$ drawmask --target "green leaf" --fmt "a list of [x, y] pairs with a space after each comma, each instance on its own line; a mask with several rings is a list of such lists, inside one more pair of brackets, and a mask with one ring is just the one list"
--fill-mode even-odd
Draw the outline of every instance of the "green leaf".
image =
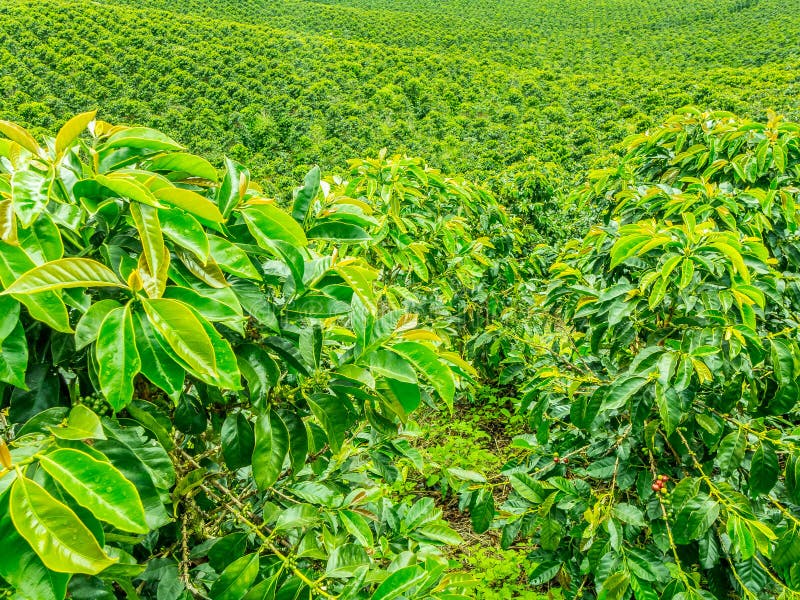
[[446, 365], [442, 363], [433, 349], [423, 344], [415, 342], [400, 342], [391, 346], [392, 351], [407, 359], [420, 372], [424, 375], [444, 401], [451, 411], [455, 392], [455, 385], [453, 373]]
[[733, 473], [741, 464], [744, 457], [747, 445], [747, 437], [741, 429], [737, 429], [724, 437], [720, 443], [717, 455], [717, 462], [722, 473], [726, 475]]
[[98, 379], [104, 395], [115, 411], [121, 410], [132, 400], [134, 391], [134, 378], [141, 368], [141, 360], [136, 347], [136, 339], [130, 305], [114, 309], [108, 313], [100, 328], [95, 349], [98, 368]]
[[294, 192], [294, 199], [292, 211], [292, 217], [301, 224], [305, 223], [312, 203], [319, 193], [321, 188], [320, 184], [321, 174], [318, 166], [314, 166], [305, 176], [303, 187], [297, 188]]
[[754, 453], [751, 460], [749, 484], [751, 495], [768, 494], [776, 484], [780, 473], [780, 469], [777, 455], [771, 445], [762, 441]]
[[34, 268], [21, 275], [12, 285], [8, 286], [1, 294], [32, 294], [65, 288], [86, 287], [128, 287], [119, 280], [115, 273], [99, 262], [90, 259], [80, 258], [65, 258], [49, 262]]
[[545, 518], [542, 522], [540, 532], [540, 545], [543, 550], [555, 552], [560, 544], [563, 533], [563, 528], [559, 522], [551, 518]]
[[[69, 322], [69, 318], [66, 307], [60, 296], [55, 292], [41, 292], [43, 293], [17, 296], [15, 298], [27, 307], [32, 317], [47, 324], [55, 330], [67, 333], [72, 331]], [[32, 269], [36, 266], [33, 262], [21, 248], [0, 242], [0, 281], [6, 288], [16, 282], [22, 274]]]
[[208, 423], [208, 416], [205, 407], [200, 399], [188, 394], [184, 394], [180, 399], [173, 416], [174, 425], [177, 430], [190, 435], [200, 435], [207, 429]]
[[610, 385], [601, 407], [603, 411], [616, 410], [622, 408], [630, 398], [634, 396], [648, 381], [646, 377], [633, 376], [631, 377], [624, 377], [617, 380]]
[[97, 183], [111, 191], [118, 197], [135, 201], [147, 205], [161, 208], [162, 206], [152, 192], [135, 178], [129, 175], [120, 173], [111, 173], [107, 175], [97, 174], [93, 177]]
[[135, 487], [110, 463], [99, 461], [81, 451], [70, 449], [60, 449], [40, 457], [40, 465], [82, 506], [90, 511], [95, 517], [112, 525], [120, 530], [143, 534], [149, 531], [145, 518], [144, 508]]
[[273, 410], [258, 417], [255, 429], [255, 444], [252, 459], [253, 476], [260, 490], [268, 489], [277, 481], [283, 469], [283, 465], [287, 456], [289, 448], [288, 430], [282, 420]]
[[370, 368], [374, 373], [407, 383], [417, 383], [417, 375], [411, 362], [398, 354], [390, 350], [379, 348], [372, 352], [362, 356], [360, 360]]
[[28, 131], [15, 123], [4, 120], [0, 120], [0, 132], [5, 136], [31, 152], [37, 157], [43, 154], [41, 149], [38, 144]]
[[155, 197], [159, 200], [178, 208], [190, 214], [209, 225], [216, 227], [216, 224], [224, 222], [225, 219], [218, 209], [211, 201], [197, 193], [186, 189], [174, 187], [164, 187], [153, 192]]
[[19, 242], [20, 246], [34, 262], [38, 266], [50, 261], [54, 261], [62, 258], [64, 253], [63, 241], [58, 227], [47, 212], [38, 217], [29, 228], [19, 231]]
[[415, 565], [406, 567], [400, 568], [389, 575], [375, 591], [371, 597], [371, 600], [393, 600], [399, 598], [405, 598], [410, 596], [410, 592], [426, 578], [426, 571]]
[[644, 513], [637, 507], [631, 504], [625, 503], [619, 503], [614, 506], [613, 513], [621, 522], [640, 527], [645, 527], [646, 523], [644, 517]]
[[0, 343], [0, 381], [5, 382], [22, 389], [27, 389], [25, 378], [28, 362], [28, 343], [22, 321], [17, 321], [12, 330]]
[[235, 470], [251, 464], [255, 446], [254, 428], [242, 412], [227, 415], [221, 429], [221, 443], [223, 454], [227, 468], [231, 470]]
[[10, 500], [10, 514], [15, 527], [19, 533], [33, 549], [47, 568], [57, 572], [95, 575], [115, 562], [101, 548], [92, 534], [72, 510], [58, 501], [39, 485], [26, 477], [18, 477], [12, 486]]
[[630, 574], [623, 571], [614, 573], [604, 580], [602, 587], [602, 591], [598, 596], [598, 600], [622, 600], [625, 596], [630, 584]]
[[152, 383], [167, 393], [166, 394], [176, 403], [183, 389], [183, 385], [186, 374], [184, 368], [175, 361], [160, 344], [148, 320], [138, 311], [133, 314], [136, 347], [141, 360], [141, 373]]
[[339, 513], [342, 523], [350, 534], [353, 535], [360, 544], [365, 547], [372, 547], [374, 543], [373, 534], [366, 519], [358, 513], [348, 510], [341, 510]]
[[330, 555], [328, 559], [325, 571], [325, 576], [333, 578], [350, 578], [355, 576], [358, 569], [363, 566], [370, 564], [370, 558], [362, 546], [350, 543], [338, 546]]
[[664, 389], [658, 382], [655, 387], [655, 399], [658, 410], [667, 435], [671, 435], [675, 430], [682, 420], [685, 413], [683, 409], [679, 395], [671, 387]]
[[96, 110], [77, 115], [73, 117], [65, 123], [59, 131], [56, 138], [55, 145], [56, 156], [61, 156], [66, 150], [70, 148], [81, 133], [86, 130], [90, 122], [94, 120], [96, 115]]
[[13, 207], [20, 224], [24, 228], [28, 227], [46, 210], [49, 200], [49, 181], [47, 177], [33, 170], [22, 169], [14, 172], [11, 178], [11, 187]]
[[237, 359], [239, 368], [247, 383], [251, 402], [256, 406], [263, 405], [270, 390], [279, 383], [280, 371], [278, 366], [272, 358], [262, 349], [254, 344], [245, 344], [237, 348]]
[[374, 288], [374, 282], [377, 278], [377, 272], [363, 267], [356, 264], [338, 264], [335, 268], [336, 272], [353, 290], [371, 314], [377, 313], [377, 301]]
[[217, 205], [225, 220], [229, 217], [231, 213], [243, 200], [249, 185], [250, 173], [246, 168], [226, 157], [225, 162], [226, 173], [222, 183], [217, 193]]
[[139, 240], [142, 245], [144, 257], [150, 274], [155, 277], [160, 277], [162, 273], [162, 263], [165, 259], [164, 242], [161, 226], [158, 216], [158, 210], [150, 206], [138, 204], [130, 204], [130, 212], [139, 235]]
[[588, 429], [598, 414], [602, 404], [604, 392], [600, 387], [590, 394], [586, 394], [576, 395], [571, 404], [570, 409], [570, 421], [577, 427], [583, 429]]
[[175, 354], [193, 371], [200, 376], [210, 379], [215, 379], [218, 375], [214, 346], [205, 329], [196, 315], [188, 306], [176, 300], [162, 298], [160, 299], [142, 299], [142, 304], [147, 315], [149, 321], [155, 331], [160, 334]]
[[328, 220], [312, 227], [306, 233], [307, 239], [317, 239], [348, 242], [359, 242], [372, 240], [372, 236], [362, 228], [353, 224], [340, 222], [332, 220]]
[[237, 276], [249, 279], [261, 280], [261, 276], [252, 263], [247, 253], [236, 245], [221, 237], [210, 235], [208, 239], [211, 255], [222, 270]]
[[289, 434], [289, 456], [292, 470], [296, 473], [300, 471], [305, 465], [309, 450], [309, 442], [307, 429], [305, 423], [298, 413], [293, 410], [284, 411], [280, 416], [286, 426]]
[[197, 177], [216, 182], [219, 178], [216, 169], [204, 158], [191, 154], [183, 152], [172, 152], [157, 157], [149, 161], [148, 169], [152, 171], [166, 171], [173, 172], [168, 175], [168, 178], [174, 179], [171, 175], [175, 173], [192, 177]]
[[115, 309], [121, 307], [120, 303], [115, 300], [109, 299], [104, 299], [93, 304], [80, 319], [77, 324], [75, 330], [75, 349], [79, 350], [90, 344], [96, 340], [102, 323], [110, 312]]
[[672, 526], [673, 535], [677, 544], [687, 544], [702, 537], [720, 515], [720, 505], [706, 495], [701, 493], [689, 499], [675, 516]]
[[300, 249], [308, 245], [305, 233], [295, 220], [276, 205], [263, 203], [265, 204], [250, 204], [241, 210], [241, 214], [251, 233], [259, 245], [267, 249], [271, 249], [270, 242], [281, 241]]
[[216, 600], [241, 600], [256, 578], [259, 570], [259, 553], [252, 553], [238, 558], [228, 565], [211, 587], [210, 596]]
[[127, 127], [111, 135], [102, 146], [104, 150], [123, 147], [147, 149], [150, 150], [182, 150], [183, 147], [166, 135], [156, 130], [143, 127]]
[[57, 573], [46, 568], [38, 557], [17, 532], [11, 520], [9, 506], [9, 494], [0, 494], [0, 536], [6, 548], [13, 548], [13, 552], [9, 551], [0, 552], [0, 576], [16, 590], [16, 597], [20, 599], [41, 600], [64, 600], [67, 586], [70, 576], [64, 573]]
[[125, 408], [131, 417], [156, 437], [158, 443], [168, 451], [174, 449], [174, 442], [171, 436], [173, 428], [173, 423], [159, 407], [149, 401], [135, 399]]
[[100, 419], [92, 410], [81, 404], [76, 404], [70, 411], [65, 425], [58, 427], [50, 427], [50, 430], [54, 436], [60, 439], [71, 440], [101, 440], [106, 439]]
[[485, 533], [489, 528], [494, 518], [495, 512], [495, 507], [494, 498], [490, 489], [483, 488], [478, 491], [470, 507], [470, 517], [472, 526], [475, 533], [480, 534]]
[[94, 448], [103, 453], [109, 460], [136, 488], [145, 511], [147, 525], [151, 529], [157, 529], [171, 521], [162, 503], [162, 494], [174, 484], [175, 474], [171, 461], [165, 451], [156, 442], [143, 438], [144, 432], [140, 427], [123, 429], [106, 422], [104, 429], [109, 440], [95, 441]]
[[334, 396], [321, 394], [317, 394], [307, 399], [311, 410], [314, 415], [321, 424], [328, 438], [328, 442], [333, 452], [339, 452], [344, 442], [346, 431], [350, 423], [346, 407], [342, 403], [340, 399]]

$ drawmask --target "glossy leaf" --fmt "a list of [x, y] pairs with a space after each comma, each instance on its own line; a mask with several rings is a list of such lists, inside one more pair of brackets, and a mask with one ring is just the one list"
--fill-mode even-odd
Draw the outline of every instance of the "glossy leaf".
[[263, 490], [272, 486], [278, 479], [283, 469], [283, 465], [288, 453], [289, 447], [288, 431], [280, 418], [273, 410], [260, 416], [256, 422], [255, 431], [255, 445], [252, 457], [253, 476], [259, 488]]
[[24, 273], [2, 293], [7, 294], [33, 294], [66, 288], [85, 287], [126, 287], [112, 271], [95, 260], [80, 258], [66, 258], [47, 263]]
[[141, 360], [136, 345], [136, 338], [130, 306], [112, 309], [103, 321], [99, 329], [95, 351], [98, 365], [98, 378], [103, 393], [114, 410], [120, 410], [132, 400], [134, 391], [134, 378], [141, 368]]
[[40, 457], [40, 464], [79, 504], [90, 511], [95, 517], [112, 525], [118, 529], [138, 533], [147, 533], [150, 529], [146, 526], [144, 509], [135, 487], [114, 467], [110, 463], [99, 461], [80, 451], [69, 449], [61, 449]]
[[10, 514], [15, 527], [19, 533], [31, 546], [47, 568], [60, 573], [84, 573], [93, 575], [98, 573], [115, 562], [101, 548], [92, 534], [71, 509], [61, 503], [35, 482], [23, 477], [16, 479], [11, 489], [10, 504]]

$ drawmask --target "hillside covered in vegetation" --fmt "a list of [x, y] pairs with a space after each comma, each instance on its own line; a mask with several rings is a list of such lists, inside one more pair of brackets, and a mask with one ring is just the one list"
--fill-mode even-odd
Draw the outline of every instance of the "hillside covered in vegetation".
[[335, 600], [729, 600], [800, 599], [800, 115], [795, 97], [800, 79], [800, 29], [792, 6], [779, 0], [605, 1], [412, 1], [9, 0], [0, 7], [0, 539], [0, 597], [21, 600]]

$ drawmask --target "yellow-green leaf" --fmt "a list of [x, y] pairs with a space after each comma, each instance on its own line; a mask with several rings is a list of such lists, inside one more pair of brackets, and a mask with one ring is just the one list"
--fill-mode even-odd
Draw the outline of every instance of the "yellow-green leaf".
[[73, 143], [95, 117], [97, 111], [94, 110], [77, 115], [65, 123], [60, 130], [57, 135], [55, 144], [55, 148], [57, 156], [62, 155]]
[[108, 267], [94, 260], [83, 258], [65, 258], [46, 263], [30, 270], [23, 274], [1, 294], [32, 294], [65, 288], [88, 287], [127, 287]]
[[116, 562], [104, 552], [91, 532], [71, 509], [57, 500], [43, 488], [33, 481], [25, 477], [17, 477], [12, 486], [10, 500], [10, 511], [12, 522], [19, 533], [37, 554], [47, 568], [55, 572], [95, 575]]
[[82, 506], [87, 509], [97, 518], [112, 525], [120, 530], [143, 534], [148, 532], [143, 505], [136, 489], [111, 463], [100, 461], [85, 453], [78, 450], [64, 448], [40, 457], [40, 465], [49, 474]]

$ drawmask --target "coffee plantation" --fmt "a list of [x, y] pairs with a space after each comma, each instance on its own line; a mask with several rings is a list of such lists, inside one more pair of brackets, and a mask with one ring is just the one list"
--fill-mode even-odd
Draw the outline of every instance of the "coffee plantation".
[[0, 8], [0, 527], [0, 597], [23, 599], [419, 600], [504, 599], [697, 600], [800, 598], [800, 251], [800, 128], [796, 104], [797, 25], [789, 6], [776, 0], [676, 3], [438, 2], [129, 0], [12, 0]]

